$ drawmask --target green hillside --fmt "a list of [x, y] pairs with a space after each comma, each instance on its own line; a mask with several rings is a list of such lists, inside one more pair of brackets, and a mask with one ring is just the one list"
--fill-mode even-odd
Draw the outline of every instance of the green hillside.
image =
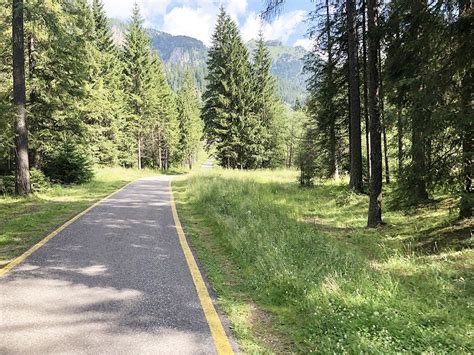
[[[198, 89], [202, 92], [205, 86], [206, 67], [207, 57], [207, 48], [204, 43], [194, 38], [187, 36], [176, 36], [160, 31], [153, 29], [147, 29], [148, 33], [151, 39], [152, 47], [158, 52], [164, 63], [169, 83], [174, 90], [178, 90], [182, 83], [183, 74], [187, 69], [191, 70], [196, 80]], [[280, 41], [266, 41], [273, 61], [272, 73], [277, 80], [278, 93], [283, 101], [292, 106], [297, 99], [303, 101], [305, 97], [306, 93], [305, 83], [306, 77], [303, 72], [304, 57], [307, 51], [301, 47], [296, 47], [284, 46]], [[123, 33], [126, 27], [125, 23], [116, 19], [111, 19], [111, 25], [114, 36], [114, 40], [119, 43], [123, 40]], [[246, 44], [251, 52], [255, 49], [255, 41], [252, 40]]]

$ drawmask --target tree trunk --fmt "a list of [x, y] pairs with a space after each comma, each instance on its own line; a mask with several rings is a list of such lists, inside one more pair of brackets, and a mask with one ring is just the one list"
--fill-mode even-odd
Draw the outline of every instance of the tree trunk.
[[26, 114], [26, 91], [25, 78], [24, 55], [24, 47], [23, 0], [13, 0], [12, 24], [13, 42], [13, 98], [16, 111], [16, 115], [14, 127], [15, 133], [16, 178], [15, 189], [16, 193], [20, 195], [27, 195], [31, 193], [31, 188], [29, 172], [28, 143], [28, 134]]
[[382, 75], [382, 65], [381, 52], [380, 41], [379, 43], [378, 54], [379, 76], [379, 80], [380, 102], [381, 122], [382, 126], [383, 148], [384, 157], [385, 175], [385, 179], [387, 184], [391, 183], [390, 182], [390, 175], [388, 155], [388, 149], [386, 129], [384, 102], [383, 80]]
[[426, 157], [425, 146], [426, 142], [425, 129], [426, 129], [425, 124], [424, 109], [420, 107], [415, 107], [414, 111], [416, 111], [415, 115], [413, 115], [412, 130], [412, 139], [411, 154], [412, 162], [410, 175], [412, 175], [411, 180], [414, 201], [424, 201], [428, 199], [428, 193], [425, 179], [426, 169]]
[[371, 152], [370, 156], [371, 164], [371, 169], [368, 220], [368, 227], [378, 227], [382, 222], [382, 164], [381, 129], [379, 99], [379, 75], [377, 62], [379, 42], [377, 19], [377, 0], [367, 0], [368, 27], [368, 91], [370, 124], [369, 126], [370, 132]]
[[[328, 174], [331, 178], [335, 179], [339, 178], [337, 163], [336, 152], [336, 131], [334, 117], [331, 116], [329, 126], [329, 144], [328, 148], [329, 152], [329, 159]], [[333, 59], [332, 54], [332, 39], [331, 32], [330, 9], [329, 0], [326, 0], [326, 29], [327, 35], [328, 57], [328, 78], [329, 82], [333, 82], [332, 81]]]
[[363, 97], [364, 103], [365, 132], [366, 150], [367, 170], [369, 181], [370, 179], [371, 170], [370, 155], [370, 147], [369, 124], [368, 101], [368, 88], [367, 65], [367, 42], [366, 19], [366, 0], [363, 0], [362, 17], [362, 27], [363, 49], [363, 89], [364, 93]]
[[397, 132], [398, 158], [398, 177], [402, 177], [403, 165], [403, 136], [404, 132], [403, 131], [402, 112], [401, 108], [397, 108]]
[[[462, 171], [463, 181], [463, 187], [461, 195], [460, 212], [460, 218], [465, 218], [472, 217], [474, 202], [472, 183], [473, 171], [473, 134], [474, 126], [472, 122], [472, 114], [473, 110], [471, 97], [473, 90], [473, 78], [472, 71], [471, 69], [461, 82], [461, 111], [463, 116], [461, 129], [462, 135], [462, 149], [463, 167]], [[472, 10], [472, 6], [470, 0], [459, 0], [459, 7], [460, 17], [468, 16]], [[466, 33], [466, 40], [469, 35]]]
[[139, 133], [138, 136], [138, 169], [140, 170], [142, 169], [142, 165], [141, 146], [141, 133]]
[[356, 19], [356, 4], [355, 0], [347, 0], [346, 5], [348, 36], [348, 55], [349, 77], [349, 91], [350, 113], [350, 180], [349, 186], [355, 191], [360, 193], [363, 192], [362, 169], [361, 134], [361, 127], [360, 96], [358, 64], [358, 45]]
[[289, 149], [289, 155], [288, 164], [288, 168], [291, 168], [292, 167], [293, 159], [293, 144], [290, 144]]

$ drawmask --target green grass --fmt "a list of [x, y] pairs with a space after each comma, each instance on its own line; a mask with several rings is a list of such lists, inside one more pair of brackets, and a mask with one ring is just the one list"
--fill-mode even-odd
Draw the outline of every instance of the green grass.
[[104, 168], [96, 171], [94, 179], [89, 183], [67, 187], [56, 185], [44, 193], [39, 193], [27, 198], [6, 196], [0, 197], [0, 266], [22, 253], [58, 226], [102, 198], [128, 183], [140, 177], [158, 174], [149, 170], [139, 170], [116, 168]]
[[367, 197], [351, 193], [344, 182], [320, 183], [312, 188], [298, 188], [294, 171], [267, 171], [245, 172], [216, 170], [209, 172], [192, 174], [185, 179], [173, 183], [181, 218], [210, 280], [218, 295], [220, 305], [230, 320], [241, 349], [247, 353], [277, 352], [316, 353], [396, 353], [406, 351], [416, 353], [469, 353], [474, 351], [473, 317], [474, 297], [473, 271], [474, 257], [470, 235], [473, 220], [456, 222], [456, 211], [450, 211], [455, 202], [447, 197], [415, 211], [384, 211], [386, 225], [376, 230], [366, 229]]

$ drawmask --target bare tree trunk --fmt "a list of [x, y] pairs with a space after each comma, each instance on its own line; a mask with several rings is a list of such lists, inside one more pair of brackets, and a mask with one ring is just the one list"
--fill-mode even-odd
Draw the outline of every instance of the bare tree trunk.
[[359, 78], [358, 57], [358, 45], [356, 19], [356, 0], [346, 0], [346, 6], [348, 33], [348, 55], [349, 77], [350, 126], [350, 181], [349, 186], [356, 192], [363, 192], [362, 170], [361, 133], [361, 123]]
[[292, 167], [293, 159], [293, 144], [290, 144], [289, 151], [288, 168], [291, 168]]
[[381, 52], [380, 41], [379, 43], [378, 54], [379, 76], [379, 80], [380, 102], [381, 122], [382, 126], [383, 146], [384, 159], [385, 173], [385, 179], [387, 184], [391, 183], [390, 182], [390, 175], [388, 155], [388, 149], [386, 129], [384, 102], [383, 80], [382, 75], [382, 65]]
[[141, 151], [141, 133], [139, 133], [138, 136], [138, 168], [139, 170], [142, 169], [142, 165], [141, 158], [142, 160]]
[[382, 222], [382, 160], [381, 137], [381, 129], [379, 99], [379, 75], [377, 61], [379, 43], [377, 19], [377, 15], [378, 9], [377, 0], [367, 0], [368, 26], [368, 83], [370, 126], [370, 130], [371, 152], [370, 156], [371, 162], [371, 169], [368, 220], [368, 227], [378, 227]]
[[28, 145], [28, 133], [26, 113], [26, 90], [25, 79], [24, 56], [24, 35], [23, 12], [24, 9], [23, 0], [13, 0], [12, 24], [13, 42], [13, 99], [16, 110], [16, 117], [14, 126], [15, 134], [16, 177], [15, 190], [18, 195], [27, 195], [31, 193], [31, 188], [29, 170]]
[[363, 49], [363, 89], [364, 93], [363, 97], [364, 103], [365, 132], [366, 149], [367, 169], [369, 180], [370, 180], [371, 169], [370, 156], [370, 145], [369, 124], [368, 101], [368, 87], [367, 64], [367, 42], [366, 19], [366, 1], [368, 0], [363, 0], [362, 17], [362, 27]]
[[[333, 116], [331, 119], [329, 126], [329, 161], [328, 172], [330, 177], [335, 179], [339, 178], [337, 163], [336, 150], [336, 134], [335, 121]], [[331, 33], [331, 28], [330, 9], [329, 0], [326, 0], [326, 27], [327, 35], [328, 57], [328, 80], [332, 83], [333, 60], [332, 54], [332, 47], [333, 45]]]
[[397, 129], [398, 157], [398, 176], [400, 177], [402, 173], [403, 169], [403, 135], [404, 133], [403, 128], [402, 115], [401, 108], [397, 108]]
[[[474, 138], [473, 134], [474, 126], [471, 119], [473, 110], [472, 104], [473, 80], [472, 69], [463, 79], [461, 85], [461, 108], [464, 118], [462, 126], [462, 149], [463, 167], [462, 171], [463, 181], [463, 189], [461, 194], [460, 213], [460, 218], [465, 218], [472, 217], [473, 213], [474, 201], [472, 182], [473, 172], [474, 172], [473, 155], [473, 142]], [[472, 10], [472, 3], [468, 0], [459, 0], [459, 7], [460, 17], [469, 16]], [[467, 33], [466, 38], [469, 36]]]
[[163, 169], [162, 154], [162, 139], [161, 132], [159, 129], [158, 134], [158, 157], [159, 169], [161, 170]]

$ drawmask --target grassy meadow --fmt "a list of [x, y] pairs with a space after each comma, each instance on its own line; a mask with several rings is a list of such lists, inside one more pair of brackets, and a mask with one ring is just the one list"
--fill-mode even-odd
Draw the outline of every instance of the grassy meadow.
[[[385, 226], [375, 230], [365, 228], [368, 197], [354, 194], [347, 189], [346, 182], [321, 182], [310, 188], [299, 188], [296, 171], [226, 171], [217, 169], [209, 172], [194, 173], [173, 183], [180, 216], [210, 280], [218, 295], [220, 305], [229, 318], [242, 351], [246, 353], [396, 353], [400, 352], [425, 353], [473, 353], [474, 286], [473, 279], [474, 254], [470, 235], [473, 219], [458, 222], [453, 200], [445, 198], [417, 210], [407, 211], [384, 211]], [[384, 198], [390, 199], [390, 191], [385, 191]]]
[[75, 215], [91, 205], [129, 182], [143, 176], [156, 175], [157, 172], [150, 170], [140, 170], [117, 168], [101, 168], [96, 171], [95, 176], [89, 183], [68, 186], [54, 185], [44, 193], [37, 193], [29, 197], [0, 196], [0, 267], [29, 248], [58, 226], [62, 224]]

